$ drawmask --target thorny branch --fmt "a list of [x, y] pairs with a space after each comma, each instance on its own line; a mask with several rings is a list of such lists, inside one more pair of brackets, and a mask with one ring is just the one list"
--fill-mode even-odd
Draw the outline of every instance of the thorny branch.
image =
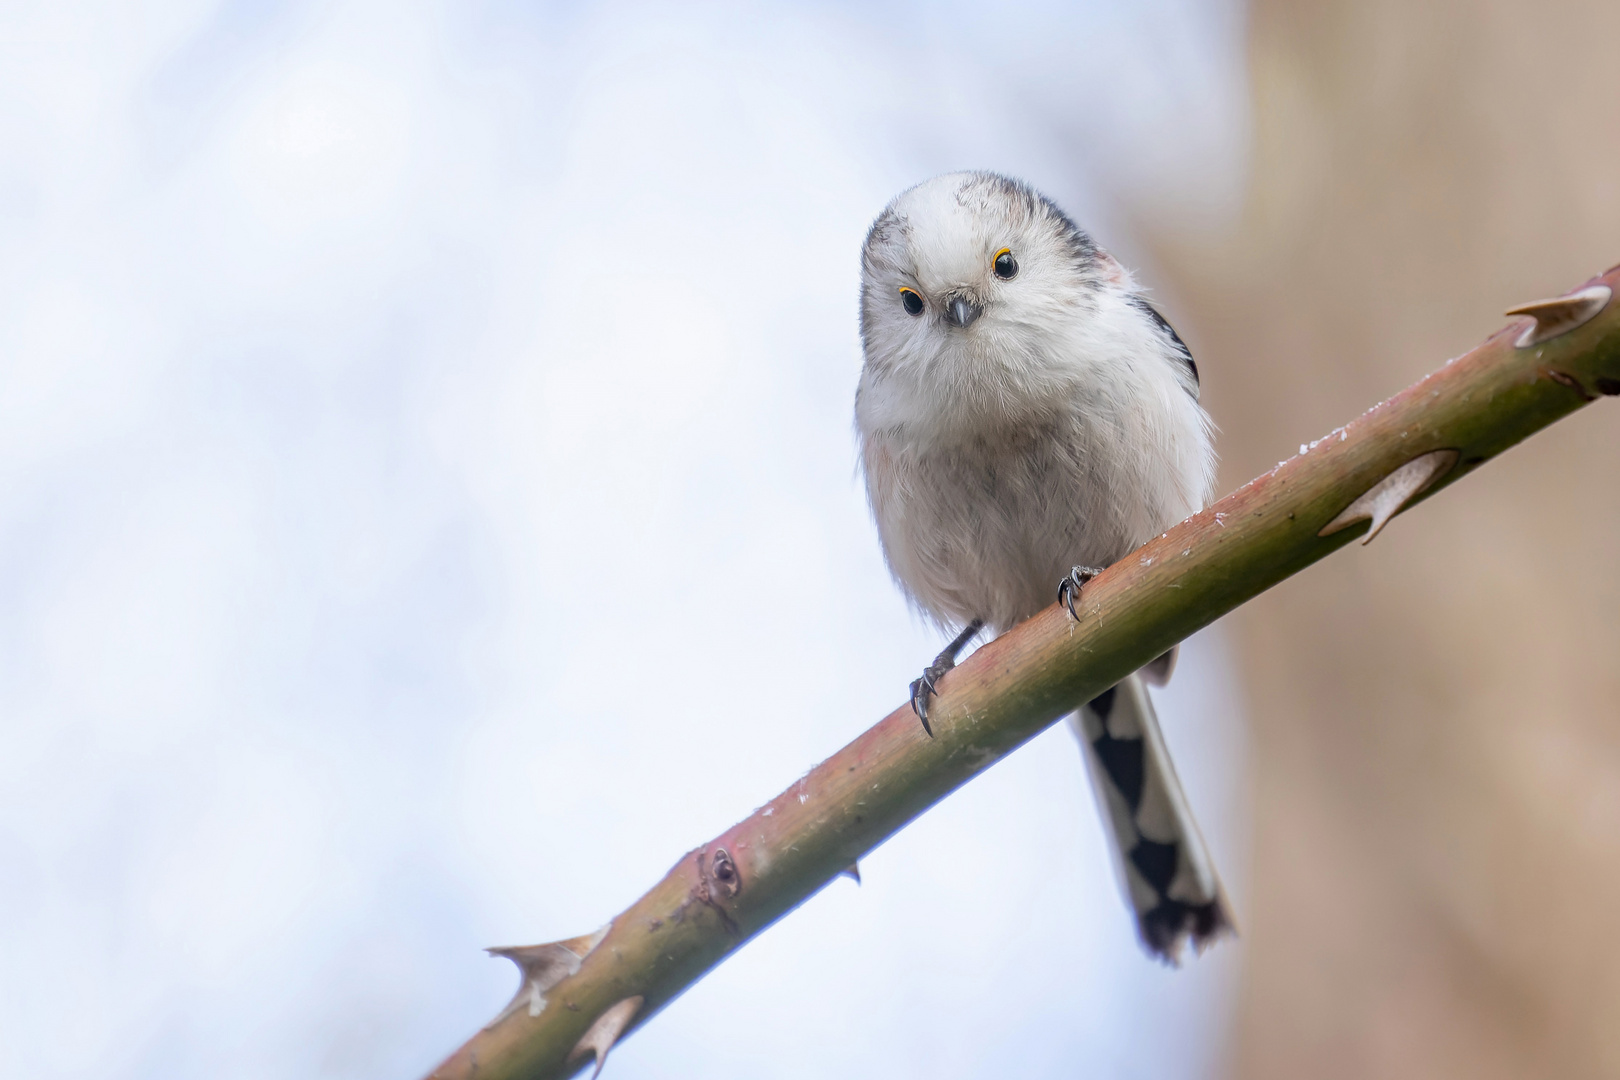
[[511, 1005], [430, 1074], [444, 1080], [565, 1077], [594, 1060], [598, 1071], [615, 1041], [657, 1012], [736, 948], [802, 902], [940, 799], [1069, 711], [1217, 618], [1362, 534], [1370, 540], [1394, 514], [1466, 475], [1485, 461], [1600, 396], [1620, 394], [1620, 304], [1610, 303], [1620, 278], [1619, 266], [1572, 293], [1512, 310], [1521, 317], [1466, 354], [1141, 548], [1085, 585], [1076, 620], [1056, 605], [984, 647], [944, 677], [931, 716], [937, 737], [930, 740], [904, 705], [741, 823], [683, 857], [662, 881], [593, 936], [497, 952], [517, 962], [524, 978]]

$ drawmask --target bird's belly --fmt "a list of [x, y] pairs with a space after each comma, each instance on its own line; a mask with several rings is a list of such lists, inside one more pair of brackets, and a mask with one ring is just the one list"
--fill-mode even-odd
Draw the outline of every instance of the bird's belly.
[[1033, 427], [902, 454], [893, 446], [868, 446], [867, 471], [874, 509], [891, 569], [914, 600], [939, 622], [959, 625], [979, 617], [1002, 631], [1052, 603], [1059, 579], [1075, 565], [1107, 566], [1189, 511], [1178, 505], [1166, 505], [1159, 485], [1146, 481], [1172, 464], [1124, 457], [1094, 431]]

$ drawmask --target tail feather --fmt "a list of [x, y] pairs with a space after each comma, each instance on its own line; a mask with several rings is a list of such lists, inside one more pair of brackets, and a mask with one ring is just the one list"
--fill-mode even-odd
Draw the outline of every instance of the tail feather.
[[1136, 919], [1142, 943], [1155, 956], [1174, 965], [1188, 939], [1199, 952], [1221, 933], [1233, 930], [1229, 905], [1171, 762], [1141, 673], [1137, 672], [1089, 702], [1069, 719], [1079, 739], [1110, 839], [1116, 867]]

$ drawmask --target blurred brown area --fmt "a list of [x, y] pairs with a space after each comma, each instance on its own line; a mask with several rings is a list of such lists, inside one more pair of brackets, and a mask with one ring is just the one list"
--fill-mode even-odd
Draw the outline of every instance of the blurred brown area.
[[[1252, 703], [1256, 830], [1245, 927], [1246, 979], [1231, 1074], [1244, 1078], [1620, 1076], [1620, 824], [1620, 401], [1600, 400], [1397, 521], [1370, 547], [1351, 547], [1251, 604], [1233, 619]], [[1620, 3], [1257, 2], [1248, 35], [1256, 122], [1251, 190], [1242, 219], [1220, 235], [1157, 234], [1152, 241], [1205, 376], [1206, 401], [1218, 423], [1228, 490], [1485, 338], [1513, 303], [1559, 294], [1620, 260], [1620, 94], [1614, 90]]]

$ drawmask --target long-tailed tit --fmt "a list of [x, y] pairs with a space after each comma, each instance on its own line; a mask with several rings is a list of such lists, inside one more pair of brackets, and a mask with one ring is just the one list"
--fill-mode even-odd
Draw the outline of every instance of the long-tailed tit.
[[[912, 685], [912, 704], [926, 729], [937, 682], [982, 627], [1004, 631], [1051, 603], [1054, 589], [1070, 607], [1090, 576], [1207, 504], [1215, 474], [1210, 421], [1200, 406], [1198, 374], [1188, 348], [1136, 288], [1130, 273], [1046, 198], [1019, 181], [976, 171], [939, 176], [898, 195], [871, 226], [862, 255], [861, 325], [865, 362], [855, 405], [864, 476], [888, 564], [907, 596], [942, 628], [961, 632]], [[1174, 651], [1079, 708], [1072, 717], [1144, 946], [1158, 957], [1174, 961], [1187, 937], [1199, 948], [1231, 925], [1224, 894], [1169, 757], [1144, 684], [1168, 679]]]

